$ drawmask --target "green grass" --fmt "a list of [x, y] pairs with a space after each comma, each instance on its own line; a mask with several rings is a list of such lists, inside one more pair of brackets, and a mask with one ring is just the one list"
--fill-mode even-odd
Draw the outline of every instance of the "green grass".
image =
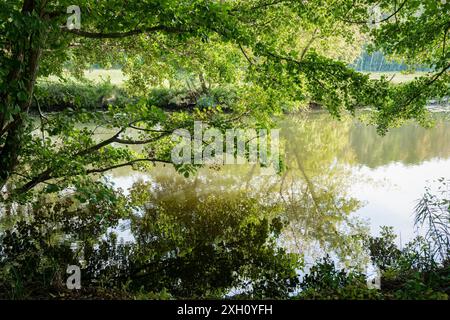
[[[92, 69], [84, 71], [85, 78], [91, 81], [98, 83], [104, 82], [109, 80], [111, 84], [119, 87], [123, 86], [127, 78], [120, 69]], [[420, 72], [412, 73], [408, 74], [399, 72], [367, 72], [371, 79], [379, 79], [383, 76], [387, 76], [387, 79], [391, 79], [392, 83], [403, 83], [411, 81], [418, 77], [428, 74], [424, 72]], [[59, 79], [55, 77], [50, 77], [44, 80], [52, 81], [56, 81]]]
[[108, 70], [104, 69], [95, 69], [91, 70], [86, 70], [84, 74], [87, 79], [96, 82], [101, 82], [109, 80], [112, 84], [118, 86], [122, 86], [125, 81], [126, 81], [126, 78], [122, 71], [118, 69], [112, 69]]
[[[120, 69], [90, 69], [84, 71], [84, 76], [87, 80], [92, 81], [95, 83], [103, 83], [109, 81], [112, 85], [119, 86], [123, 86], [124, 82], [126, 81], [126, 77]], [[38, 82], [44, 83], [45, 82], [52, 82], [50, 83], [60, 82], [61, 78], [56, 76], [51, 76], [49, 77], [43, 77], [38, 79]], [[78, 81], [68, 73], [64, 73], [63, 78], [68, 81]]]
[[380, 79], [383, 75], [384, 77], [385, 75], [388, 80], [392, 79], [391, 82], [396, 84], [401, 83], [405, 83], [411, 81], [413, 81], [416, 77], [420, 77], [428, 74], [425, 72], [418, 72], [409, 74], [398, 72], [368, 72], [365, 74], [369, 74], [370, 79]]

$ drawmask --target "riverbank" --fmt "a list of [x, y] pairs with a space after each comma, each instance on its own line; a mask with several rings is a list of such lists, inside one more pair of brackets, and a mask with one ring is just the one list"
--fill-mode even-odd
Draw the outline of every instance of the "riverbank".
[[[84, 71], [84, 80], [76, 79], [68, 74], [64, 76], [64, 80], [56, 77], [39, 79], [31, 109], [36, 112], [40, 109], [43, 112], [55, 112], [73, 109], [81, 109], [97, 111], [107, 109], [109, 105], [120, 107], [137, 102], [142, 98], [127, 87], [127, 78], [121, 70], [117, 69], [108, 70], [104, 69], [94, 69]], [[201, 109], [219, 106], [225, 111], [237, 102], [237, 91], [234, 87], [212, 88], [205, 88], [200, 86], [173, 88], [168, 86], [149, 89], [145, 97], [153, 105], [167, 111], [186, 110], [192, 110], [197, 107]], [[416, 77], [425, 75], [425, 73], [404, 74], [400, 73], [369, 73], [371, 79], [385, 77], [394, 83], [399, 84], [414, 80]], [[439, 108], [443, 106], [441, 101], [430, 101], [430, 107]], [[321, 106], [316, 103], [309, 103], [309, 109], [316, 110], [322, 110]], [[449, 106], [446, 100], [444, 107]]]

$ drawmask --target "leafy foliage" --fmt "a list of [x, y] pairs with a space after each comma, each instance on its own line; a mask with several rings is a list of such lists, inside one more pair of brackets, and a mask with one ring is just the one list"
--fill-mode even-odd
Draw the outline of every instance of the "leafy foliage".
[[31, 107], [35, 113], [42, 112], [49, 112], [71, 110], [78, 110], [82, 109], [94, 112], [107, 109], [108, 105], [124, 106], [132, 102], [134, 99], [125, 93], [123, 89], [114, 86], [107, 82], [98, 84], [86, 81], [80, 82], [72, 80], [68, 80], [64, 82], [47, 81], [39, 83], [36, 87], [35, 98]]
[[337, 270], [333, 261], [328, 256], [322, 260], [316, 263], [305, 276], [300, 286], [302, 290], [298, 297], [302, 299], [325, 299], [329, 300], [340, 299], [362, 299], [366, 300], [371, 299], [379, 299], [383, 296], [375, 289], [369, 289], [366, 282], [367, 282], [365, 275], [354, 271], [347, 272], [345, 269]]
[[316, 262], [305, 276], [300, 284], [301, 291], [296, 298], [303, 299], [386, 299], [409, 300], [413, 299], [420, 300], [448, 300], [449, 296], [450, 271], [448, 257], [443, 262], [438, 262], [430, 250], [430, 243], [419, 237], [408, 243], [402, 250], [395, 245], [395, 237], [391, 228], [383, 227], [380, 237], [367, 237], [368, 249], [373, 265], [380, 269], [380, 282], [381, 286], [380, 290], [374, 288], [370, 290], [367, 285], [367, 277], [359, 271], [338, 269], [335, 262], [331, 260], [328, 256], [321, 261]]
[[415, 223], [417, 227], [426, 226], [426, 237], [430, 242], [434, 244], [434, 254], [443, 259], [449, 254], [450, 242], [450, 193], [449, 182], [442, 178], [438, 180], [440, 184], [437, 192], [432, 192], [429, 186], [426, 190], [426, 192], [415, 208], [416, 214]]
[[390, 228], [383, 228], [381, 237], [368, 240], [370, 253], [373, 262], [381, 271], [381, 292], [386, 299], [442, 299], [447, 300], [449, 297], [450, 270], [449, 266], [448, 255], [442, 261], [438, 261], [432, 250], [432, 244], [420, 236], [407, 244], [403, 249], [399, 249], [395, 244], [396, 237]]
[[[399, 5], [386, 1], [379, 2], [383, 11], [394, 12], [377, 24], [379, 28], [367, 28], [368, 11], [375, 3], [371, 0], [354, 2], [349, 0], [329, 1], [217, 1], [195, 0], [181, 2], [169, 0], [147, 1], [129, 1], [124, 11], [122, 1], [78, 1], [82, 14], [81, 29], [68, 30], [65, 26], [69, 1], [17, 0], [1, 3], [0, 49], [0, 187], [9, 184], [9, 191], [2, 199], [29, 192], [42, 183], [76, 175], [89, 176], [106, 172], [108, 168], [152, 161], [167, 162], [167, 142], [161, 143], [159, 135], [143, 135], [158, 126], [161, 134], [180, 128], [190, 129], [194, 119], [207, 121], [222, 129], [231, 126], [271, 127], [272, 116], [284, 111], [304, 107], [311, 103], [319, 104], [338, 117], [347, 111], [353, 113], [357, 107], [371, 107], [374, 111], [373, 119], [381, 134], [406, 119], [415, 119], [426, 125], [428, 121], [425, 103], [429, 97], [439, 98], [448, 95], [448, 57], [447, 38], [449, 5], [431, 0], [424, 2], [424, 14], [418, 17], [413, 14], [420, 7], [417, 1], [406, 1]], [[106, 67], [120, 65], [128, 77], [126, 91], [139, 98], [123, 108], [114, 108], [106, 115], [89, 115], [84, 111], [95, 102], [85, 102], [84, 95], [74, 90], [63, 95], [62, 100], [83, 104], [81, 108], [61, 113], [55, 121], [42, 121], [40, 139], [33, 135], [34, 125], [28, 114], [35, 95], [34, 87], [38, 76], [63, 76], [67, 68], [77, 76], [94, 64]], [[392, 85], [386, 79], [374, 80], [347, 67], [362, 51], [363, 43], [396, 58], [402, 58], [430, 67], [433, 73], [408, 84]], [[195, 102], [201, 107], [226, 104], [226, 113], [221, 108], [201, 113], [182, 112], [172, 117], [161, 117], [161, 112], [148, 97], [149, 88], [167, 86], [196, 94]], [[93, 122], [102, 127], [119, 128], [113, 136], [98, 143], [92, 138], [93, 132], [74, 127], [75, 120], [80, 123]], [[236, 97], [224, 101], [213, 92], [230, 85]], [[141, 125], [140, 135], [144, 139], [124, 139], [130, 126]], [[72, 138], [83, 143], [62, 149], [54, 140]], [[147, 145], [145, 154], [131, 153], [125, 148], [131, 144]], [[35, 153], [50, 156], [52, 161], [36, 158]], [[42, 163], [39, 170], [27, 168], [37, 162]], [[60, 165], [73, 158], [70, 166], [74, 171]], [[111, 156], [102, 158], [103, 152]]]

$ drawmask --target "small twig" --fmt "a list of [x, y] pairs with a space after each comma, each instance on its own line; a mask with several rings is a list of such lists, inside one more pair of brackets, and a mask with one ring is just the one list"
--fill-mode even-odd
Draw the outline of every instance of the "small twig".
[[244, 50], [241, 44], [240, 43], [238, 44], [241, 51], [250, 65], [253, 65], [253, 63], [250, 58], [249, 58], [247, 54]]

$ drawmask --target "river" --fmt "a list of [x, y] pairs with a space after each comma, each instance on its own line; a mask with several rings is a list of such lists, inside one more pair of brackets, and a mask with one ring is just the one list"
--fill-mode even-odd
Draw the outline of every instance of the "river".
[[[367, 232], [377, 236], [381, 226], [393, 226], [400, 247], [419, 232], [414, 228], [414, 208], [428, 186], [433, 186], [439, 178], [450, 178], [450, 114], [441, 112], [432, 113], [436, 123], [432, 129], [425, 129], [412, 122], [390, 130], [385, 136], [378, 135], [376, 128], [351, 117], [338, 120], [323, 112], [314, 113], [287, 117], [279, 122], [283, 159], [286, 165], [285, 171], [278, 175], [271, 170], [249, 165], [229, 165], [222, 168], [203, 168], [194, 176], [189, 178], [186, 188], [195, 188], [197, 192], [219, 193], [234, 189], [246, 189], [249, 197], [258, 194], [270, 201], [277, 199], [286, 202], [291, 226], [284, 238], [285, 244], [292, 250], [306, 252], [314, 259], [326, 252], [338, 252], [341, 260], [355, 260], [354, 252], [362, 249], [351, 243], [352, 235]], [[139, 180], [152, 180], [156, 185], [162, 181], [171, 181], [176, 184], [184, 184], [186, 179], [182, 178], [169, 166], [158, 166], [149, 172], [142, 173], [123, 168], [113, 171], [110, 176], [116, 186], [126, 190]], [[125, 239], [131, 235], [123, 226], [122, 234]], [[186, 193], [182, 196], [195, 196], [195, 193]]]

